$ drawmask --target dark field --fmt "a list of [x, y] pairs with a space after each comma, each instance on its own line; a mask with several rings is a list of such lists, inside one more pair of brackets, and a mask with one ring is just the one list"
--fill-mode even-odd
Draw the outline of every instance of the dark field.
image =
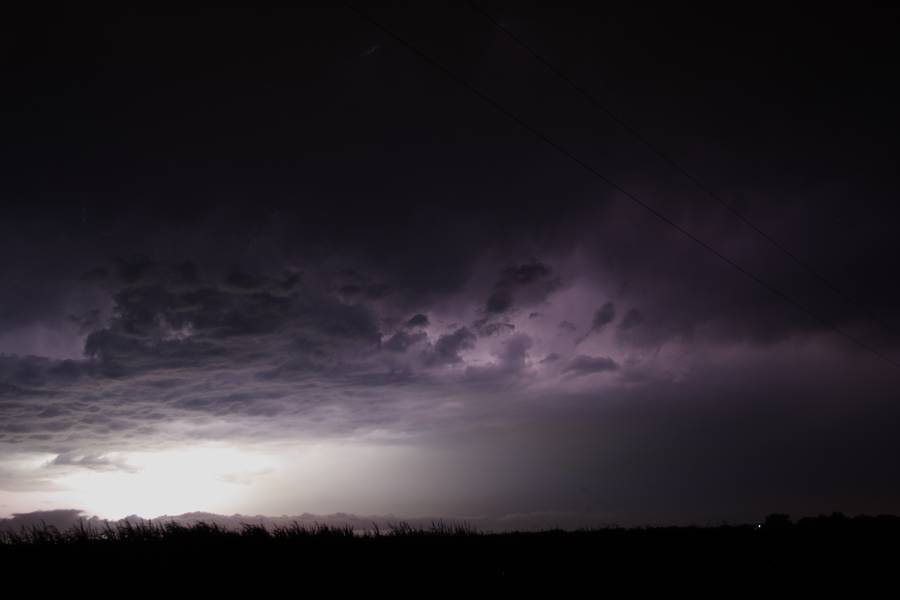
[[810, 588], [897, 583], [900, 518], [887, 516], [850, 518], [842, 515], [801, 519], [795, 523], [782, 515], [771, 515], [761, 524], [688, 527], [612, 528], [573, 531], [481, 533], [467, 526], [436, 523], [431, 528], [417, 528], [404, 524], [362, 532], [348, 528], [291, 526], [267, 529], [248, 525], [239, 531], [201, 522], [193, 526], [152, 523], [76, 527], [63, 532], [46, 526], [1, 533], [0, 558], [7, 574], [35, 568], [64, 577], [140, 577], [147, 575], [209, 580], [209, 585], [248, 585], [248, 577], [269, 584], [286, 577], [348, 583], [426, 580], [451, 584], [490, 580], [508, 580], [520, 583], [587, 581], [636, 589], [730, 585], [746, 591], [785, 582]]

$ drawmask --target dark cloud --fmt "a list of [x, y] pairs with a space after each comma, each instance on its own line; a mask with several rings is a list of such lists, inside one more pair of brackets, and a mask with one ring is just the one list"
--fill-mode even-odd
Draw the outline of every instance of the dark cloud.
[[88, 333], [102, 327], [102, 315], [100, 309], [95, 308], [87, 311], [79, 315], [70, 315], [69, 319], [78, 325], [79, 331], [82, 333]]
[[615, 310], [613, 302], [608, 302], [595, 312], [592, 320], [591, 327], [591, 331], [599, 331], [614, 320], [615, 316]]
[[169, 265], [169, 271], [171, 275], [172, 284], [189, 286], [198, 283], [200, 276], [197, 266], [191, 260], [186, 260], [181, 262]]
[[406, 321], [406, 326], [412, 328], [421, 327], [425, 327], [429, 325], [429, 321], [428, 317], [424, 314], [419, 313], [413, 316]]
[[390, 285], [383, 283], [361, 284], [362, 278], [360, 274], [353, 272], [355, 283], [346, 283], [338, 287], [338, 293], [345, 298], [354, 299], [361, 299], [378, 300], [384, 298], [390, 294], [392, 290]]
[[606, 357], [597, 357], [585, 355], [576, 355], [570, 362], [564, 372], [571, 373], [574, 377], [617, 370], [619, 366], [612, 358]]
[[510, 333], [516, 329], [514, 324], [506, 322], [488, 322], [482, 318], [473, 323], [473, 327], [477, 330], [479, 335], [487, 337], [503, 335]]
[[146, 256], [134, 254], [133, 255], [118, 259], [117, 261], [117, 275], [120, 280], [127, 284], [136, 284], [154, 268], [155, 264], [153, 260]]
[[576, 341], [576, 345], [580, 344], [590, 336], [595, 333], [601, 332], [605, 327], [615, 319], [615, 308], [613, 302], [606, 302], [602, 307], [594, 311], [590, 328], [581, 336]]
[[515, 334], [506, 340], [500, 349], [494, 355], [493, 364], [470, 366], [466, 368], [466, 377], [470, 380], [483, 382], [504, 380], [508, 380], [523, 372], [528, 365], [528, 351], [533, 347], [533, 341], [529, 336], [522, 334]]
[[361, 286], [354, 284], [346, 284], [341, 286], [338, 290], [339, 293], [346, 296], [354, 296], [359, 295], [363, 293], [363, 289]]
[[489, 315], [505, 313], [513, 307], [515, 296], [533, 302], [541, 300], [559, 286], [558, 280], [551, 278], [552, 272], [551, 268], [545, 264], [537, 261], [506, 267], [501, 272], [492, 292], [487, 301], [485, 309]]
[[457, 364], [461, 362], [460, 352], [474, 347], [477, 338], [467, 327], [461, 327], [451, 333], [440, 336], [434, 344], [432, 348], [426, 353], [426, 364], [433, 366]]
[[[184, 282], [154, 282], [145, 275], [140, 284], [126, 285], [113, 294], [114, 311], [108, 323], [85, 336], [83, 359], [62, 361], [38, 357], [9, 357], [0, 361], [0, 380], [4, 381], [3, 397], [22, 399], [23, 403], [0, 405], [0, 411], [8, 425], [0, 427], [0, 441], [25, 441], [45, 447], [55, 444], [76, 447], [85, 440], [96, 440], [103, 432], [130, 431], [132, 435], [148, 435], [147, 425], [178, 418], [185, 413], [225, 416], [271, 417], [309, 409], [309, 403], [295, 404], [290, 382], [310, 376], [336, 381], [355, 371], [371, 369], [370, 359], [378, 354], [382, 336], [373, 314], [363, 304], [347, 304], [313, 289], [293, 284], [289, 294], [276, 279], [255, 276], [255, 289], [223, 282], [221, 288], [199, 280], [186, 288]], [[454, 362], [454, 352], [467, 346], [466, 336], [462, 333], [437, 344], [433, 362]], [[401, 351], [418, 342], [432, 351], [424, 333], [400, 333], [383, 345], [385, 351]], [[101, 466], [100, 454], [88, 452], [79, 455], [61, 454], [55, 465]], [[35, 399], [59, 397], [59, 403], [35, 403]], [[209, 376], [223, 378], [220, 385], [207, 384]], [[213, 374], [223, 369], [232, 371], [227, 377]]]
[[59, 454], [46, 465], [49, 467], [79, 467], [102, 471], [111, 470], [120, 470], [128, 472], [135, 472], [138, 470], [124, 462], [112, 459], [106, 456], [95, 454], [80, 454], [72, 452]]
[[81, 280], [90, 283], [105, 281], [109, 274], [107, 269], [103, 267], [97, 267], [84, 272], [81, 276]]
[[513, 302], [512, 292], [508, 289], [502, 288], [492, 292], [487, 301], [485, 309], [488, 314], [500, 314], [505, 312], [512, 308]]
[[568, 321], [562, 321], [558, 323], [557, 327], [561, 330], [568, 333], [572, 333], [576, 331], [577, 327], [572, 323]]
[[387, 340], [383, 345], [387, 349], [394, 352], [405, 352], [409, 347], [427, 340], [427, 335], [423, 332], [419, 332], [410, 334], [404, 331], [398, 331]]
[[626, 330], [634, 328], [644, 322], [644, 318], [641, 312], [635, 308], [631, 308], [623, 318], [620, 324], [620, 329]]
[[9, 394], [51, 394], [59, 390], [45, 389], [56, 384], [67, 384], [84, 377], [88, 377], [96, 372], [96, 365], [84, 361], [62, 360], [55, 360], [43, 357], [31, 356], [0, 355], [0, 379], [4, 384], [3, 389]]
[[260, 289], [265, 283], [263, 279], [255, 275], [242, 270], [236, 267], [232, 267], [227, 274], [224, 280], [225, 287], [241, 291], [252, 291]]
[[533, 341], [529, 336], [522, 334], [512, 336], [504, 345], [499, 357], [502, 365], [510, 369], [518, 371], [522, 370], [527, 364], [528, 352], [533, 346]]
[[506, 287], [525, 286], [550, 276], [551, 270], [548, 266], [542, 263], [536, 261], [529, 263], [508, 267], [504, 269], [497, 285]]

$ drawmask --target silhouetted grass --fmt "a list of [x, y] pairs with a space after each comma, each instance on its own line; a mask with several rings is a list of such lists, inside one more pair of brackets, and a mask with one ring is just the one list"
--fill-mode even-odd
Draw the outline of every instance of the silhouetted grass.
[[602, 528], [571, 531], [553, 530], [530, 532], [484, 533], [467, 524], [435, 522], [429, 527], [417, 527], [403, 522], [361, 531], [339, 526], [294, 524], [274, 527], [251, 524], [232, 530], [213, 523], [136, 522], [96, 525], [85, 522], [62, 532], [51, 526], [34, 526], [0, 533], [0, 563], [13, 572], [20, 566], [49, 565], [82, 572], [100, 566], [109, 572], [127, 573], [136, 568], [156, 573], [214, 573], [223, 578], [235, 573], [293, 574], [330, 578], [464, 578], [471, 581], [512, 578], [519, 581], [600, 578], [608, 584], [659, 585], [701, 579], [707, 583], [720, 580], [740, 581], [745, 586], [786, 576], [810, 577], [820, 584], [851, 573], [892, 574], [900, 557], [900, 518], [887, 516], [850, 518], [840, 515], [802, 519], [794, 523], [784, 515], [771, 515], [761, 524], [684, 527]]
[[243, 524], [240, 529], [230, 529], [215, 523], [201, 521], [190, 525], [170, 521], [156, 522], [149, 520], [140, 522], [126, 521], [98, 526], [86, 520], [64, 531], [50, 524], [33, 525], [16, 530], [0, 530], [0, 546], [55, 546], [78, 545], [113, 546], [142, 544], [235, 543], [292, 543], [316, 541], [354, 540], [397, 538], [445, 538], [489, 535], [479, 532], [469, 524], [433, 522], [430, 527], [416, 527], [404, 522], [398, 522], [381, 529], [376, 523], [369, 529], [360, 531], [348, 526], [339, 526], [322, 524], [302, 525], [296, 522], [290, 525], [268, 527], [258, 524]]

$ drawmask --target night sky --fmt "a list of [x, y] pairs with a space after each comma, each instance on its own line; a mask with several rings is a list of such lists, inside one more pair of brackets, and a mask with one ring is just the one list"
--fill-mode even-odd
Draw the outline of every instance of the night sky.
[[582, 89], [578, 91], [468, 3], [407, 3], [309, 5], [293, 12], [233, 11], [176, 15], [133, 12], [8, 13], [2, 24], [0, 286], [0, 515], [73, 508], [106, 518], [201, 511], [273, 515], [310, 513], [487, 518], [515, 523], [708, 523], [788, 513], [900, 513], [900, 265], [898, 153], [897, 15], [865, 7], [790, 13], [755, 4], [713, 12], [566, 6], [558, 3], [478, 2], [479, 7]]

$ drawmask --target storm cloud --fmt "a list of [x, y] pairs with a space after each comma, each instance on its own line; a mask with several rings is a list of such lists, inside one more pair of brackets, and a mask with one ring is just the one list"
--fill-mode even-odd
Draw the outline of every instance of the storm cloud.
[[[539, 16], [526, 6], [495, 8], [605, 98], [782, 247], [778, 248], [596, 111], [469, 10], [445, 7], [437, 20], [411, 4], [378, 9], [438, 60], [652, 208], [650, 212], [345, 10], [319, 7], [309, 15], [224, 13], [214, 19], [98, 16], [75, 30], [63, 23], [5, 29], [15, 52], [4, 58], [7, 75], [4, 196], [11, 199], [0, 227], [0, 514], [72, 506], [68, 494], [83, 477], [140, 477], [157, 467], [144, 456], [207, 444], [284, 454], [282, 481], [255, 465], [213, 479], [254, 493], [222, 511], [483, 515], [573, 514], [587, 522], [744, 516], [762, 510], [888, 511], [900, 495], [887, 458], [900, 451], [894, 426], [900, 323], [894, 165], [897, 94], [885, 83], [874, 46], [812, 56], [784, 30], [773, 32], [787, 50], [758, 50], [754, 35], [658, 15], [636, 30], [600, 14], [575, 18], [560, 7]], [[254, 43], [235, 47], [235, 27]], [[709, 30], [721, 51], [700, 44]], [[645, 23], [625, 10], [622, 23]]]

